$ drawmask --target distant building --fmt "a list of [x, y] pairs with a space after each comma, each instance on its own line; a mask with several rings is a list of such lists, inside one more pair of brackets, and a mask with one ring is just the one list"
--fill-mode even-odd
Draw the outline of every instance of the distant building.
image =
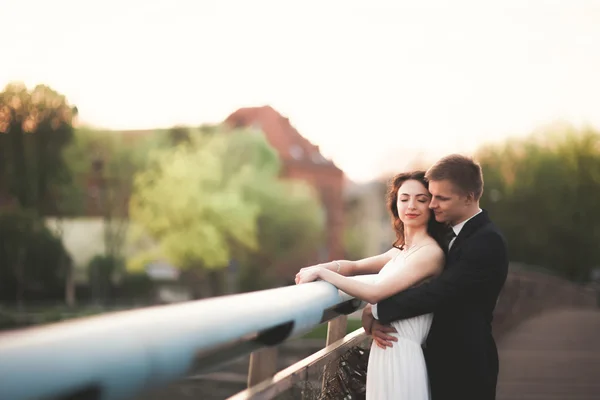
[[302, 180], [313, 186], [319, 194], [327, 214], [327, 239], [318, 257], [318, 262], [343, 258], [344, 254], [343, 247], [344, 205], [343, 201], [344, 179], [344, 173], [329, 160], [323, 157], [317, 146], [311, 143], [294, 128], [288, 119], [269, 106], [239, 109], [226, 118], [225, 124], [233, 128], [252, 128], [263, 132], [268, 142], [275, 148], [279, 155], [283, 165], [282, 176], [288, 178]]

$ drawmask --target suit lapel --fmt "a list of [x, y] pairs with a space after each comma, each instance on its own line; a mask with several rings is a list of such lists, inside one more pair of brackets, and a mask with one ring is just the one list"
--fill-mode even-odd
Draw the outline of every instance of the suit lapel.
[[491, 222], [488, 215], [486, 210], [481, 210], [483, 211], [471, 219], [464, 225], [459, 234], [456, 238], [449, 252], [450, 255], [457, 250], [462, 245], [464, 241], [483, 226], [490, 222]]

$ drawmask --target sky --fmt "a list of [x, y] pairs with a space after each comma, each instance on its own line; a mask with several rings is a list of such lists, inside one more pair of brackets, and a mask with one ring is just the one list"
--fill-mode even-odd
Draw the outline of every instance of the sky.
[[3, 35], [0, 86], [19, 80], [30, 86], [44, 83], [64, 94], [79, 110], [80, 122], [110, 129], [143, 129], [220, 122], [239, 107], [270, 105], [291, 120], [295, 127], [357, 182], [404, 167], [408, 160], [429, 160], [451, 152], [470, 153], [483, 143], [505, 140], [530, 133], [534, 129], [559, 121], [600, 128], [600, 1], [570, 0], [454, 0], [450, 1], [260, 0], [0, 0], [0, 17]]

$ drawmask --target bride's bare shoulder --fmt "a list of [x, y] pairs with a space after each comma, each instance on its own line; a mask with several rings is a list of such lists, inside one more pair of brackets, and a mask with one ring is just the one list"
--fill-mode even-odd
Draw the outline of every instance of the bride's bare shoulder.
[[434, 239], [433, 238], [429, 238], [425, 243], [423, 247], [427, 249], [426, 251], [434, 253], [439, 253], [444, 254], [444, 252], [442, 248], [438, 242]]
[[430, 239], [419, 248], [415, 253], [420, 253], [420, 258], [423, 258], [442, 261], [445, 259], [445, 254], [438, 242], [433, 239]]

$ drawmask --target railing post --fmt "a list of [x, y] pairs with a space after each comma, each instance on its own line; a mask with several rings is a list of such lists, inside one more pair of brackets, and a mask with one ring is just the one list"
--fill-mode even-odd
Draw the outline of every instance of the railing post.
[[347, 315], [342, 315], [328, 322], [328, 329], [327, 333], [326, 346], [330, 345], [336, 341], [342, 339], [346, 335], [347, 325]]
[[[348, 319], [347, 315], [342, 315], [328, 322], [328, 326], [326, 343], [326, 347], [339, 340], [345, 337], [347, 329], [347, 325]], [[335, 359], [332, 364], [326, 365], [323, 369], [323, 375], [321, 391], [323, 392], [326, 388], [327, 383], [332, 375], [336, 372]]]
[[247, 385], [249, 388], [265, 380], [274, 376], [277, 371], [277, 366], [278, 348], [275, 346], [264, 348], [255, 352], [251, 353], [250, 358]]

